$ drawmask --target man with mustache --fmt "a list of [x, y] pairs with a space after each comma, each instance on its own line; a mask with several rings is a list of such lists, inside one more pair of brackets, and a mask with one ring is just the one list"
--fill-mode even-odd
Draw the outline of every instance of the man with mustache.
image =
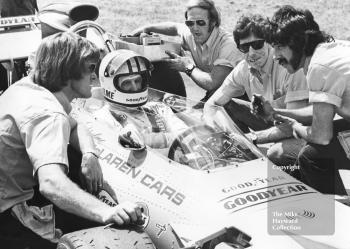
[[[295, 73], [302, 69], [305, 73], [309, 90], [309, 102], [313, 105], [297, 110], [282, 110], [272, 108], [266, 101], [264, 106], [265, 116], [271, 117], [283, 123], [292, 131], [295, 137], [305, 139], [308, 143], [299, 153], [298, 158], [302, 180], [312, 187], [324, 193], [347, 194], [340, 177], [338, 170], [344, 168], [349, 169], [350, 163], [350, 155], [346, 155], [337, 137], [339, 131], [350, 130], [350, 49], [350, 42], [337, 40], [320, 30], [310, 11], [298, 9], [288, 5], [280, 8], [274, 15], [271, 22], [272, 34], [270, 42], [274, 47], [276, 59], [291, 73]], [[305, 126], [299, 122], [310, 122], [311, 126]], [[343, 118], [333, 121], [336, 114]]]
[[255, 143], [262, 143], [277, 142], [268, 151], [268, 156], [276, 165], [287, 165], [294, 164], [299, 150], [304, 143], [293, 138], [291, 132], [285, 132], [283, 126], [272, 127], [272, 123], [253, 115], [250, 111], [250, 102], [236, 98], [246, 93], [249, 99], [252, 100], [255, 93], [261, 95], [266, 99], [272, 102], [275, 107], [281, 108], [294, 109], [306, 106], [308, 101], [308, 93], [305, 78], [301, 70], [292, 76], [273, 59], [273, 49], [265, 42], [265, 38], [268, 33], [265, 28], [267, 24], [266, 20], [260, 15], [242, 15], [238, 21], [233, 33], [237, 48], [241, 51], [244, 56], [244, 60], [239, 63], [228, 76], [222, 85], [207, 102], [204, 109], [205, 116], [210, 117], [214, 111], [213, 105], [224, 106], [226, 110], [235, 123], [240, 127], [243, 132], [248, 133], [251, 129], [260, 132], [250, 133]]
[[[182, 55], [178, 55], [170, 52], [167, 53], [171, 58], [164, 60], [168, 65], [176, 71], [185, 73], [200, 87], [206, 90], [206, 96], [200, 101], [206, 101], [212, 94], [222, 83], [226, 77], [237, 63], [242, 59], [234, 45], [234, 41], [231, 35], [225, 31], [220, 26], [222, 20], [213, 0], [190, 0], [186, 7], [185, 16], [186, 20], [184, 24], [173, 22], [167, 22], [148, 25], [140, 28], [132, 32], [133, 35], [144, 33], [154, 32], [172, 36], [180, 36], [182, 48], [184, 50]], [[163, 84], [167, 84], [167, 82], [160, 82]]]

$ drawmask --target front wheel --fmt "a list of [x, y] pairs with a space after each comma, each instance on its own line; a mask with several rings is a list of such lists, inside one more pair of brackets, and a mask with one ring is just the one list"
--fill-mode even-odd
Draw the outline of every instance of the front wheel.
[[144, 231], [140, 229], [118, 228], [118, 229], [111, 227], [104, 227], [102, 226], [78, 231], [66, 234], [60, 240], [57, 246], [57, 249], [104, 249], [108, 248], [113, 249], [156, 249], [150, 238]]

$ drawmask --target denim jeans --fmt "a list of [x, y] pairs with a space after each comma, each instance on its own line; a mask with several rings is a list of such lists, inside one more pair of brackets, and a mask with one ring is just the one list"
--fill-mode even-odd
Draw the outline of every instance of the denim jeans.
[[[11, 209], [9, 209], [0, 214], [0, 247], [6, 244], [6, 248], [17, 249], [35, 249], [39, 248], [52, 249], [56, 248], [56, 244], [44, 239], [25, 226], [16, 218], [11, 213]], [[62, 230], [64, 234], [101, 225], [100, 223], [94, 222], [64, 211], [54, 205], [56, 227]], [[81, 154], [70, 146], [68, 146], [68, 155], [70, 168], [68, 177], [73, 181], [80, 184], [79, 175], [81, 160]], [[50, 204], [50, 201], [40, 194], [38, 185], [34, 189], [34, 194], [33, 198], [27, 201], [28, 205], [40, 207]]]
[[310, 143], [303, 147], [298, 156], [298, 160], [300, 168], [301, 180], [310, 186], [323, 193], [328, 194], [346, 195], [346, 191], [339, 175], [339, 169], [350, 169], [350, 161], [346, 156], [344, 150], [340, 144], [337, 137], [338, 132], [350, 129], [350, 123], [344, 119], [333, 121], [333, 137], [328, 145], [322, 145]]
[[226, 111], [231, 118], [235, 123], [244, 133], [248, 133], [249, 132], [249, 128], [256, 131], [261, 130], [263, 130], [271, 127], [273, 123], [268, 123], [263, 119], [256, 116], [250, 112], [250, 102], [244, 99], [237, 98], [233, 98], [235, 99], [230, 100], [224, 107]]

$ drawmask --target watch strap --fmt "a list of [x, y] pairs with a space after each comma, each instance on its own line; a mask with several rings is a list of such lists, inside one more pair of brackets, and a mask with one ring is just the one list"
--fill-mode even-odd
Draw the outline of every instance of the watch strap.
[[191, 65], [185, 69], [185, 73], [189, 76], [191, 76], [191, 75], [193, 71], [196, 67], [193, 63], [192, 65]]

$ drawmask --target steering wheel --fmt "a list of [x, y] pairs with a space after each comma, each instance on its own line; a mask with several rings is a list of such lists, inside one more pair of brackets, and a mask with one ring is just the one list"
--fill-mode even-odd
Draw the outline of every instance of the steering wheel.
[[223, 131], [216, 132], [211, 126], [205, 125], [199, 125], [197, 126], [190, 127], [176, 137], [169, 149], [168, 158], [175, 161], [189, 166], [195, 169], [204, 170], [227, 166], [228, 164], [244, 162], [244, 161], [255, 159], [255, 157], [248, 148], [243, 145], [231, 135]]

